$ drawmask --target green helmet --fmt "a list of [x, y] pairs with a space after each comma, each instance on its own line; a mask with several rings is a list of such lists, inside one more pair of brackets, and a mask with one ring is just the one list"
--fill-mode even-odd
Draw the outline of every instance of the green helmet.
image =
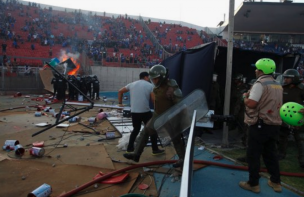
[[[300, 75], [298, 71], [294, 69], [290, 69], [286, 70], [283, 74], [283, 77], [290, 78], [292, 78], [292, 82], [290, 83], [295, 84], [299, 84], [301, 82], [300, 77]], [[286, 85], [288, 84], [283, 84]]]
[[153, 84], [157, 87], [158, 87], [164, 82], [168, 75], [167, 70], [163, 65], [157, 64], [159, 65], [154, 65], [149, 71], [149, 73], [150, 79], [159, 78], [160, 78], [160, 79], [157, 84]]
[[275, 62], [271, 59], [267, 58], [263, 58], [259, 60], [255, 63], [255, 65], [257, 69], [262, 71], [263, 73], [267, 75], [268, 74], [273, 74], [271, 73], [275, 72], [276, 68]]
[[289, 103], [285, 103], [280, 109], [280, 115], [282, 120], [287, 124], [293, 126], [302, 126], [304, 123], [304, 121], [302, 121], [303, 117], [303, 114], [298, 112], [299, 110], [303, 108], [303, 106], [297, 103], [293, 102], [287, 102]]

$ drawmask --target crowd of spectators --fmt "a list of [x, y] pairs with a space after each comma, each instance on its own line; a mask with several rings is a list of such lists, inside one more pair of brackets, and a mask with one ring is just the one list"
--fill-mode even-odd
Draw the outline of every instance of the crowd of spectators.
[[257, 42], [248, 41], [240, 40], [234, 40], [234, 47], [246, 50], [269, 52], [283, 55], [284, 54], [294, 53], [301, 54], [301, 59], [299, 60], [299, 64], [297, 68], [297, 69], [301, 75], [302, 76], [304, 77], [304, 64], [303, 66], [304, 58], [304, 48], [301, 46], [295, 46], [287, 42], [268, 42], [264, 40]]
[[[113, 17], [104, 19], [102, 25], [109, 27], [102, 32], [94, 32], [94, 40], [88, 43], [87, 55], [96, 61], [100, 61], [103, 59], [107, 62], [118, 62], [130, 64], [153, 65], [155, 64], [154, 58], [155, 60], [160, 53], [155, 47], [144, 33], [142, 29], [138, 29], [138, 20], [131, 19], [126, 16], [120, 16], [116, 18]], [[126, 25], [128, 22], [129, 26]]]
[[274, 42], [258, 41], [258, 42], [239, 40], [234, 40], [234, 47], [236, 48], [240, 48], [246, 50], [262, 51], [266, 52], [270, 52], [279, 54], [294, 53], [299, 53], [304, 54], [304, 49], [301, 47], [294, 46], [291, 44], [287, 42]]
[[196, 30], [183, 27], [179, 24], [167, 24], [164, 22], [160, 22], [156, 25], [152, 23], [149, 20], [146, 22], [149, 27], [154, 35], [157, 39], [159, 43], [163, 46], [166, 51], [170, 53], [176, 53], [178, 52], [187, 50], [188, 46], [195, 47], [193, 46], [199, 45], [203, 43], [202, 39], [199, 39], [198, 41], [193, 44], [193, 37], [197, 36], [198, 37]]
[[[112, 17], [100, 16], [90, 14], [86, 15], [76, 10], [72, 13], [55, 11], [50, 7], [49, 9], [41, 8], [39, 4], [31, 3], [24, 5], [14, 0], [8, 0], [4, 1], [0, 1], [0, 38], [13, 41], [12, 47], [18, 49], [20, 45], [26, 42], [30, 43], [30, 49], [35, 50], [37, 44], [50, 47], [49, 52], [54, 45], [60, 45], [64, 48], [68, 47], [69, 52], [81, 52], [85, 51], [88, 56], [96, 61], [100, 61], [104, 58], [104, 61], [117, 61], [133, 63], [143, 63], [152, 62], [153, 56], [157, 52], [144, 34], [141, 29], [137, 29], [135, 25], [138, 21], [126, 17], [120, 16], [116, 18]], [[112, 53], [107, 53], [107, 48], [115, 48], [117, 56], [116, 58]], [[130, 54], [119, 53], [119, 49], [129, 49]], [[126, 26], [125, 20], [131, 22], [131, 26]], [[17, 21], [20, 27], [16, 27]], [[135, 55], [132, 57], [132, 52]], [[105, 56], [102, 55], [106, 52]]]
[[[29, 50], [37, 50], [37, 45], [46, 46], [50, 58], [54, 55], [52, 48], [56, 45], [61, 47], [68, 52], [83, 52], [93, 61], [102, 64], [102, 62], [116, 62], [130, 64], [138, 64], [146, 66], [152, 66], [160, 61], [164, 52], [163, 49], [157, 49], [148, 37], [144, 31], [138, 20], [132, 19], [126, 15], [115, 17], [107, 17], [105, 13], [101, 16], [91, 13], [83, 15], [79, 9], [72, 12], [52, 10], [52, 7], [46, 8], [41, 8], [39, 4], [29, 2], [27, 6], [14, 0], [0, 0], [0, 39], [2, 39], [2, 55], [6, 54], [7, 48], [12, 48], [17, 51], [24, 43], [28, 43]], [[214, 41], [207, 34], [202, 31], [198, 34], [195, 29], [184, 28], [180, 25], [172, 24], [167, 24], [163, 22], [156, 23], [151, 29], [150, 19], [147, 24], [159, 42], [167, 52], [174, 53], [187, 50], [187, 45], [191, 42], [198, 36], [200, 40], [197, 45], [204, 43]], [[252, 42], [238, 40], [234, 40], [234, 47], [250, 50], [264, 51], [278, 53], [287, 53], [298, 52], [303, 53], [303, 49], [280, 43]]]

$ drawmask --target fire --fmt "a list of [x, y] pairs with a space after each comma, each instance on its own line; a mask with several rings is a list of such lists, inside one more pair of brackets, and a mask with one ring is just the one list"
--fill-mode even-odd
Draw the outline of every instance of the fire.
[[77, 61], [72, 58], [71, 57], [72, 62], [76, 65], [76, 68], [68, 72], [68, 75], [76, 75], [77, 74], [79, 69], [80, 69], [80, 65]]
[[80, 69], [80, 64], [78, 63], [76, 58], [70, 56], [73, 56], [68, 54], [67, 54], [64, 52], [63, 52], [60, 58], [61, 59], [61, 63], [62, 62], [70, 58], [75, 65], [76, 67], [75, 69], [71, 70], [66, 74], [71, 75], [75, 75], [77, 74], [79, 69]]
[[[76, 75], [78, 72], [80, 68], [80, 63], [77, 61], [79, 57], [79, 53], [77, 54], [68, 53], [68, 55], [63, 49], [61, 52], [61, 56], [59, 58], [60, 62], [63, 62], [69, 59], [73, 62], [76, 67], [75, 69], [71, 70], [66, 74], [70, 75]], [[42, 69], [44, 70], [50, 67], [48, 66], [50, 65], [45, 64]]]

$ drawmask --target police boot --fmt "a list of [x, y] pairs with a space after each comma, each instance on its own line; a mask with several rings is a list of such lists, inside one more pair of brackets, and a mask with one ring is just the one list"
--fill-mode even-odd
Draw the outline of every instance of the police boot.
[[172, 167], [175, 168], [183, 167], [183, 165], [184, 159], [179, 159], [176, 163], [172, 164]]
[[172, 139], [172, 140], [175, 150], [179, 158], [179, 159], [176, 163], [172, 165], [175, 168], [182, 167], [183, 165], [183, 163], [185, 155], [185, 149], [184, 142], [182, 140], [180, 135], [179, 135]]

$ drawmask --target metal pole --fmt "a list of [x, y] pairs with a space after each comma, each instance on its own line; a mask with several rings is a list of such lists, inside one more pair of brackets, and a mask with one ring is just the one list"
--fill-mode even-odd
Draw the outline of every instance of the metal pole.
[[2, 79], [2, 90], [4, 91], [5, 84], [3, 83], [5, 83], [4, 76], [5, 76], [4, 73], [4, 65], [5, 67], [4, 62], [1, 67], [1, 73], [2, 77], [1, 75]]
[[[225, 96], [224, 109], [224, 115], [229, 115], [230, 109], [230, 105], [231, 85], [232, 66], [233, 54], [233, 44], [234, 24], [234, 8], [235, 0], [230, 0], [229, 9], [229, 14], [228, 33], [228, 39], [227, 54], [227, 58], [226, 77]], [[228, 127], [226, 123], [224, 123], [223, 128], [223, 134], [222, 145], [223, 147], [227, 147], [229, 146], [228, 137]]]
[[180, 195], [179, 196], [185, 197], [189, 197], [193, 195], [191, 195], [192, 181], [193, 173], [194, 145], [195, 132], [196, 116], [197, 112], [198, 111], [194, 110], [192, 118], [192, 121], [186, 148], [185, 154], [185, 158], [183, 166], [183, 171], [181, 181], [180, 191]]

